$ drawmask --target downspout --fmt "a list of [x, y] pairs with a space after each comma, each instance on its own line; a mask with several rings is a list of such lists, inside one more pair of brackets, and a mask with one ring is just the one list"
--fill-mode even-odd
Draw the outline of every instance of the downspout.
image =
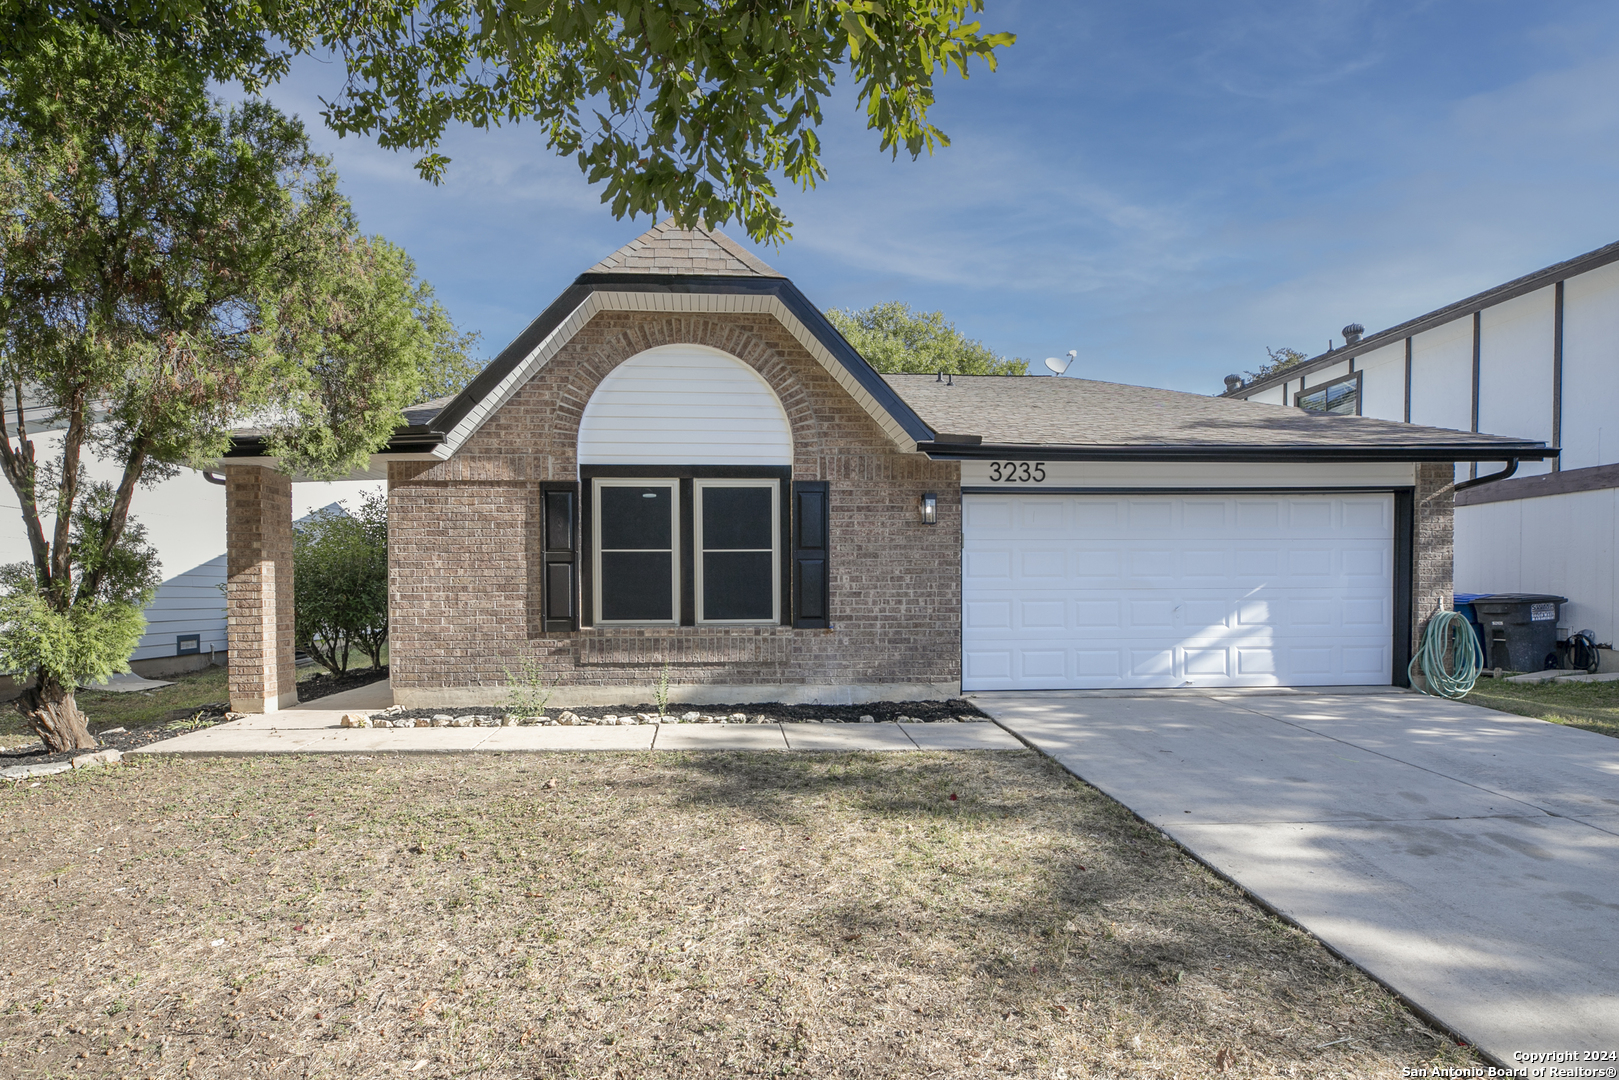
[[1496, 481], [1509, 478], [1515, 474], [1519, 465], [1518, 459], [1509, 459], [1506, 468], [1499, 472], [1476, 478], [1456, 484], [1453, 491], [1458, 492]]

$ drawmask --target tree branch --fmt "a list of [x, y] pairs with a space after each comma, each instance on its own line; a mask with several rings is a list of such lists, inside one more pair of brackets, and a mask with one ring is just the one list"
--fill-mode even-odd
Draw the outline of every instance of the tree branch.
[[28, 536], [38, 578], [42, 586], [50, 585], [48, 551], [38, 510], [35, 486], [35, 466], [32, 443], [28, 440], [23, 405], [22, 380], [14, 379], [19, 447], [15, 451], [11, 445], [11, 434], [4, 409], [0, 407], [0, 465], [19, 500], [19, 508]]

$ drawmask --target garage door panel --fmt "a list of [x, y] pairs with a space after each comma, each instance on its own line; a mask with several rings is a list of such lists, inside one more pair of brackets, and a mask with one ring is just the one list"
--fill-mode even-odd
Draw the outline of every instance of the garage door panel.
[[[966, 689], [1219, 685], [1248, 686], [1390, 682], [1392, 657], [1392, 495], [1277, 495], [1229, 497], [968, 496], [964, 542], [964, 684]], [[1043, 522], [1038, 531], [1004, 527], [1009, 522]], [[977, 513], [979, 501], [998, 503], [1003, 513]]]

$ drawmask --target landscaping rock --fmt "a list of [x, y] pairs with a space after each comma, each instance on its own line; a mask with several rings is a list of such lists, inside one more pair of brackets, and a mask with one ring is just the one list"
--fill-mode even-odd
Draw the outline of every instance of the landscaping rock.
[[702, 718], [700, 713], [693, 711], [682, 714], [680, 718], [681, 722], [699, 722]]
[[36, 777], [45, 776], [68, 771], [73, 767], [71, 763], [66, 761], [16, 766], [0, 769], [0, 778], [11, 780], [21, 780]]
[[122, 753], [118, 750], [110, 748], [72, 758], [69, 766], [74, 769], [79, 769], [118, 763], [122, 760]]
[[357, 713], [345, 713], [340, 720], [340, 726], [344, 728], [371, 728], [374, 724], [368, 715]]
[[[858, 722], [863, 723], [875, 723], [875, 717], [869, 714], [859, 716]], [[901, 717], [901, 722], [907, 718]]]
[[564, 710], [558, 715], [557, 719], [558, 725], [571, 726], [579, 724], [579, 717], [571, 711]]

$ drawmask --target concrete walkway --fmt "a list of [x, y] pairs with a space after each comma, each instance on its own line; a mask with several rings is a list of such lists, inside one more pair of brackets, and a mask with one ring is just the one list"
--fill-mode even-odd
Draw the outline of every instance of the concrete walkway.
[[1165, 832], [1205, 861], [1504, 1065], [1522, 1066], [1518, 1053], [1584, 1050], [1619, 1051], [1619, 739], [1405, 692], [1294, 692], [1273, 694], [1203, 692], [1195, 694], [998, 693], [969, 695], [981, 709]]
[[427, 753], [630, 750], [789, 750], [857, 751], [886, 750], [1024, 750], [1023, 744], [993, 723], [914, 724], [652, 724], [628, 726], [558, 726], [384, 729], [340, 728], [343, 711], [374, 711], [367, 709], [313, 709], [308, 706], [333, 699], [322, 700], [275, 713], [253, 715], [145, 746], [131, 753], [218, 756], [306, 753]]

